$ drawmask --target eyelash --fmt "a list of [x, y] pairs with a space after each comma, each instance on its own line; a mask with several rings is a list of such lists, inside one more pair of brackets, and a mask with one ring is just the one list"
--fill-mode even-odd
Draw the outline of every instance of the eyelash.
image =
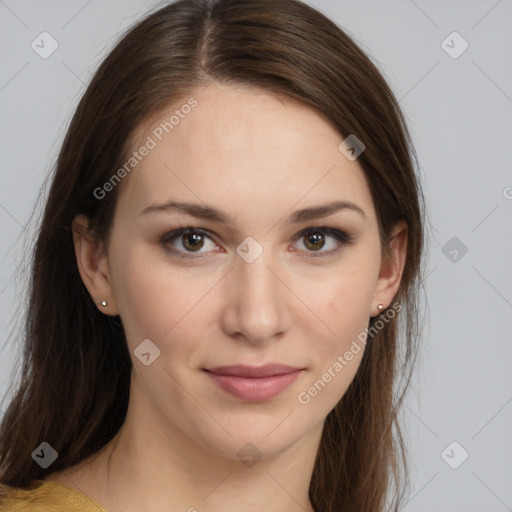
[[[354, 237], [350, 236], [346, 232], [324, 226], [318, 227], [309, 227], [297, 234], [296, 241], [309, 234], [320, 232], [336, 239], [341, 245], [328, 251], [314, 253], [314, 251], [305, 256], [307, 258], [318, 258], [330, 256], [340, 251], [342, 246], [348, 246], [354, 244]], [[202, 256], [186, 256], [184, 252], [169, 248], [168, 244], [180, 236], [185, 234], [198, 233], [212, 239], [208, 232], [194, 226], [188, 224], [179, 229], [171, 232], [165, 235], [160, 242], [166, 251], [184, 259], [194, 259], [204, 257]]]

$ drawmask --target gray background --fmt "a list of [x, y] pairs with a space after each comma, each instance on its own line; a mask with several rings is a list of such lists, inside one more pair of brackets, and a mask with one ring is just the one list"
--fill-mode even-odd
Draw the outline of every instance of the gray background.
[[[512, 1], [429, 1], [425, 0], [361, 1], [314, 0], [310, 2], [341, 25], [368, 52], [392, 86], [409, 121], [421, 165], [421, 175], [432, 222], [426, 286], [428, 309], [419, 369], [403, 413], [412, 463], [411, 499], [402, 510], [408, 512], [439, 510], [500, 512], [512, 509], [512, 334], [512, 174], [511, 170], [512, 136]], [[24, 1], [0, 0], [0, 49], [2, 61], [0, 73], [0, 228], [0, 328], [2, 333], [0, 363], [0, 396], [8, 396], [7, 387], [17, 351], [14, 338], [8, 337], [20, 312], [24, 278], [15, 278], [20, 264], [28, 253], [39, 213], [30, 219], [41, 186], [55, 158], [73, 109], [92, 73], [121, 30], [159, 3], [148, 1]], [[56, 51], [44, 60], [30, 46], [45, 30], [59, 43]], [[470, 46], [460, 56], [464, 41], [449, 35], [456, 30]]]

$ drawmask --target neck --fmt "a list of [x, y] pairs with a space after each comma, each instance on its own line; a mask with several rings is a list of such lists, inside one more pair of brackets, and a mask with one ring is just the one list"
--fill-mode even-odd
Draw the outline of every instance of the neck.
[[[307, 495], [323, 425], [322, 421], [292, 446], [274, 456], [257, 460], [256, 449], [248, 445], [245, 451], [248, 455], [244, 460], [227, 458], [195, 443], [188, 435], [168, 423], [164, 424], [161, 416], [151, 410], [141, 411], [136, 400], [131, 399], [125, 422], [118, 433], [92, 460], [80, 466], [86, 470], [80, 478], [80, 489], [91, 498], [110, 512], [127, 512], [143, 510], [147, 512], [176, 511], [199, 512], [215, 512], [235, 509], [239, 512], [262, 510], [266, 512], [315, 512]], [[74, 474], [71, 481], [77, 481]]]

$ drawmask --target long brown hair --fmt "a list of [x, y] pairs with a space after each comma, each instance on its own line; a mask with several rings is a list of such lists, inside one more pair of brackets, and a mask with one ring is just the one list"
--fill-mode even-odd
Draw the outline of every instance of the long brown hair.
[[[318, 512], [398, 510], [408, 484], [406, 451], [397, 415], [410, 382], [421, 331], [418, 305], [423, 269], [425, 210], [413, 144], [398, 102], [374, 63], [344, 31], [318, 11], [297, 0], [178, 0], [146, 16], [126, 33], [100, 65], [73, 116], [55, 166], [33, 255], [25, 330], [22, 374], [7, 408], [0, 429], [0, 484], [26, 488], [33, 480], [76, 463], [101, 449], [117, 432], [124, 421], [128, 405], [131, 362], [120, 318], [103, 315], [97, 310], [79, 276], [73, 246], [71, 224], [78, 212], [89, 216], [97, 239], [108, 241], [118, 193], [117, 188], [100, 200], [94, 194], [126, 160], [136, 128], [174, 101], [211, 82], [248, 84], [297, 100], [315, 110], [337, 129], [341, 138], [354, 133], [366, 146], [358, 161], [366, 176], [376, 210], [382, 249], [386, 255], [392, 226], [402, 218], [408, 225], [407, 257], [400, 286], [393, 302], [402, 304], [401, 312], [369, 338], [359, 369], [347, 391], [326, 419], [309, 490], [311, 502]], [[60, 454], [49, 470], [44, 470], [31, 459], [31, 452], [44, 440]]]

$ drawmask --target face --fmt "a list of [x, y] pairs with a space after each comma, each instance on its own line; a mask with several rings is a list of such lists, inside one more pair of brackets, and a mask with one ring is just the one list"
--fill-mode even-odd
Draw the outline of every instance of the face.
[[[132, 385], [142, 411], [153, 418], [171, 438], [179, 435], [212, 452], [235, 460], [239, 449], [250, 441], [266, 458], [289, 448], [318, 427], [347, 390], [360, 364], [365, 344], [359, 342], [359, 351], [350, 349], [383, 298], [375, 296], [382, 258], [375, 211], [365, 177], [356, 160], [351, 162], [337, 149], [343, 138], [324, 119], [306, 107], [257, 89], [214, 84], [190, 94], [198, 104], [180, 110], [187, 98], [159, 116], [158, 120], [140, 127], [134, 150], [145, 144], [153, 146], [121, 183], [108, 255], [111, 290], [110, 303], [123, 322], [133, 363]], [[254, 367], [280, 364], [297, 370], [269, 369], [267, 377], [236, 376], [205, 371], [232, 365]], [[167, 134], [157, 127], [179, 109], [179, 120]], [[312, 209], [343, 202], [345, 207], [319, 212]], [[145, 364], [135, 354], [144, 354]], [[185, 209], [171, 203], [188, 204]]]

